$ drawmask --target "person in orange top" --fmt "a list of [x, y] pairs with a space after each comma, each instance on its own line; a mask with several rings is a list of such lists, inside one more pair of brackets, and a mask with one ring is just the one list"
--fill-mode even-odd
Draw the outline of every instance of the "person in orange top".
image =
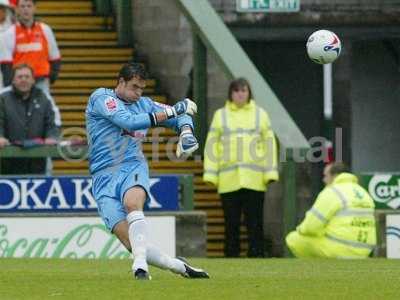
[[50, 27], [46, 24], [35, 20], [34, 16], [36, 7], [35, 0], [17, 0], [17, 10], [18, 22], [12, 26], [4, 33], [5, 37], [4, 39], [5, 43], [3, 51], [0, 52], [0, 61], [4, 85], [7, 86], [11, 84], [11, 72], [13, 67], [22, 64], [27, 64], [32, 67], [36, 81], [36, 86], [42, 89], [50, 100], [51, 100], [56, 117], [56, 123], [59, 127], [61, 124], [60, 114], [50, 93], [50, 83], [54, 83], [58, 76], [61, 63], [61, 57], [54, 34]]

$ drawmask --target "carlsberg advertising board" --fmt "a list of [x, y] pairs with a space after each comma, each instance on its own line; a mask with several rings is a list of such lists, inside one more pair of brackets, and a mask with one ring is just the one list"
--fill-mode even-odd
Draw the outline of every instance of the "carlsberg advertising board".
[[[0, 258], [10, 257], [39, 258], [80, 258], [103, 259], [121, 259], [130, 257], [130, 253], [128, 252], [114, 235], [110, 234], [103, 224], [102, 220], [97, 217], [43, 217], [23, 218], [16, 217], [12, 218], [0, 218]], [[161, 250], [171, 256], [175, 257], [175, 217], [171, 216], [151, 216], [146, 218], [149, 230], [149, 241]]]
[[360, 175], [360, 181], [361, 185], [367, 190], [375, 202], [376, 208], [379, 209], [400, 209], [400, 174], [375, 174], [373, 175]]

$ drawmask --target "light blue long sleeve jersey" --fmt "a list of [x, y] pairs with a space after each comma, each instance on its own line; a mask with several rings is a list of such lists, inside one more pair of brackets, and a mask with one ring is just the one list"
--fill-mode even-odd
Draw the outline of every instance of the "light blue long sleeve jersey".
[[[148, 129], [152, 126], [151, 119], [149, 114], [165, 110], [165, 105], [156, 102], [147, 97], [142, 97], [137, 101], [132, 103], [128, 103], [118, 97], [113, 90], [104, 88], [99, 88], [90, 95], [86, 111], [86, 127], [88, 136], [89, 148], [89, 161], [91, 175], [110, 167], [116, 167], [128, 163], [132, 163], [145, 160], [141, 147], [141, 141], [146, 136]], [[157, 126], [173, 128], [179, 133], [180, 128], [185, 125], [193, 126], [192, 118], [187, 115], [183, 115], [176, 118], [170, 119]]]

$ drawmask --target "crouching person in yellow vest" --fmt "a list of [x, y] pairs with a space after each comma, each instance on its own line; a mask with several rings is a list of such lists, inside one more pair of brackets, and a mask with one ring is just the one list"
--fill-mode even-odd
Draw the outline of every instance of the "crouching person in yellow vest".
[[376, 231], [374, 213], [374, 205], [373, 201], [366, 190], [359, 185], [356, 176], [347, 172], [346, 167], [343, 163], [333, 163], [326, 166], [324, 170], [324, 182], [326, 186], [318, 196], [313, 206], [306, 214], [304, 221], [297, 227], [296, 231], [290, 233], [286, 238], [287, 245], [295, 256], [301, 258], [367, 258], [376, 245]]

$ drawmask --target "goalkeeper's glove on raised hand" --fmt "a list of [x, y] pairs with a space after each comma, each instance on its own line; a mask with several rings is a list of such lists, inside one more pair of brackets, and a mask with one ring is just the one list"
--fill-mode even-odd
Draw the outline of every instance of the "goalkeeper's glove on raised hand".
[[187, 98], [185, 99], [176, 103], [176, 104], [171, 107], [165, 109], [168, 119], [174, 118], [183, 114], [195, 115], [193, 114], [197, 113], [197, 107], [196, 103], [191, 100]]
[[179, 137], [179, 141], [177, 146], [176, 155], [179, 158], [184, 158], [189, 156], [195, 151], [199, 148], [199, 145], [196, 138], [193, 134], [191, 129], [185, 129], [184, 131], [183, 129]]

